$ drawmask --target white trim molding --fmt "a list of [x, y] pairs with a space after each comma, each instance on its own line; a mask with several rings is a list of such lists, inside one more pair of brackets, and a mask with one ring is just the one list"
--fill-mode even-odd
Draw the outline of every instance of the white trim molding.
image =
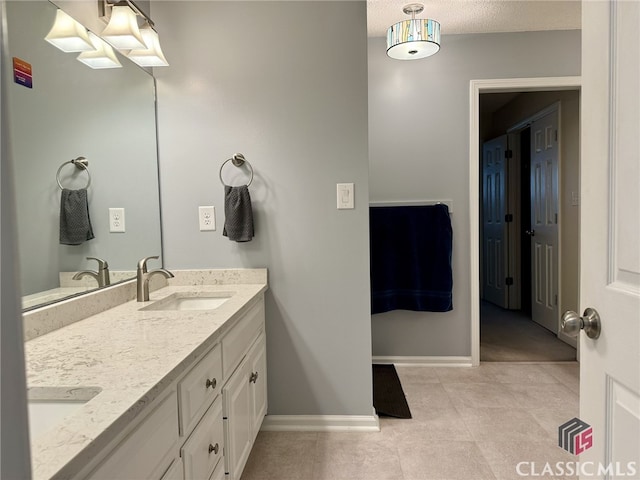
[[374, 412], [371, 416], [345, 415], [267, 415], [262, 423], [261, 431], [294, 431], [327, 432], [345, 431], [356, 432], [380, 432], [379, 418]]
[[539, 91], [580, 90], [582, 82], [580, 76], [519, 78], [470, 80], [469, 135], [469, 207], [470, 229], [470, 269], [471, 287], [470, 291], [471, 309], [471, 363], [474, 367], [480, 364], [480, 287], [479, 264], [479, 180], [479, 130], [480, 124], [479, 115], [480, 111], [479, 100], [480, 93], [523, 92]]
[[426, 366], [453, 367], [468, 367], [472, 366], [472, 357], [468, 356], [373, 356], [373, 363], [380, 364], [392, 364], [400, 366]]

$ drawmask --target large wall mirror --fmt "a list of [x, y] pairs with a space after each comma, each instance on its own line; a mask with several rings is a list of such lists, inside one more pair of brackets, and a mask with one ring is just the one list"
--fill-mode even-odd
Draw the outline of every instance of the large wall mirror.
[[[149, 73], [118, 54], [122, 68], [93, 70], [77, 60], [78, 53], [65, 53], [43, 40], [54, 23], [57, 7], [48, 1], [8, 1], [6, 5], [9, 55], [32, 65], [32, 89], [13, 81], [13, 72], [7, 70], [9, 90], [10, 137], [15, 177], [21, 286], [24, 308], [28, 309], [97, 288], [97, 280], [89, 276], [73, 281], [73, 273], [85, 270], [97, 271], [97, 262], [86, 257], [105, 259], [109, 266], [111, 283], [135, 276], [136, 263], [142, 257], [161, 254], [160, 210], [159, 203], [154, 79]], [[77, 245], [64, 245], [59, 242], [61, 192], [56, 175], [62, 164], [81, 156], [87, 158], [91, 184], [87, 190], [90, 219], [95, 238]], [[69, 189], [83, 188], [87, 182], [87, 173], [68, 163], [61, 169], [59, 177], [63, 186]], [[110, 233], [109, 208], [124, 208], [125, 232]]]

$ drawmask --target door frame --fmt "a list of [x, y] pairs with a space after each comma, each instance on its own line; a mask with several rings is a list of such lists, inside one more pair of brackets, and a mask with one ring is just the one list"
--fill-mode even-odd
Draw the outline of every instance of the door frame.
[[565, 77], [550, 77], [471, 80], [469, 93], [470, 97], [469, 120], [469, 209], [470, 235], [471, 321], [471, 360], [473, 366], [478, 366], [480, 362], [480, 254], [479, 250], [480, 240], [479, 203], [480, 188], [479, 127], [480, 93], [524, 92], [533, 91], [581, 90], [581, 76], [567, 76]]

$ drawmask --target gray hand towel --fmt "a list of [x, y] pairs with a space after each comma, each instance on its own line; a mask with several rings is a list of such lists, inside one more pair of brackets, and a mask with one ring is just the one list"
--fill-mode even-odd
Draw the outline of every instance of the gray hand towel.
[[244, 185], [236, 187], [225, 186], [225, 221], [223, 231], [223, 235], [237, 242], [246, 242], [251, 240], [254, 235], [253, 215], [248, 186]]
[[94, 236], [89, 215], [87, 191], [86, 189], [73, 190], [63, 189], [61, 194], [60, 217], [60, 244], [67, 245], [79, 245], [86, 241], [94, 238]]

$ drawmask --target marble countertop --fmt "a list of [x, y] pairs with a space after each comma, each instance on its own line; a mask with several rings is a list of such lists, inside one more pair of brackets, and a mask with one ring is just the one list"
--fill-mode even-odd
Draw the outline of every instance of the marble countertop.
[[[201, 285], [170, 285], [151, 293], [149, 302], [139, 303], [133, 300], [26, 342], [27, 387], [40, 390], [44, 387], [64, 387], [70, 390], [88, 387], [101, 389], [99, 393], [62, 422], [31, 440], [33, 479], [68, 478], [88, 461], [92, 459], [127, 425], [189, 366], [223, 335], [240, 315], [267, 289], [266, 274], [264, 283]], [[233, 292], [232, 297], [217, 309], [210, 311], [141, 311], [141, 309], [176, 292]]]

